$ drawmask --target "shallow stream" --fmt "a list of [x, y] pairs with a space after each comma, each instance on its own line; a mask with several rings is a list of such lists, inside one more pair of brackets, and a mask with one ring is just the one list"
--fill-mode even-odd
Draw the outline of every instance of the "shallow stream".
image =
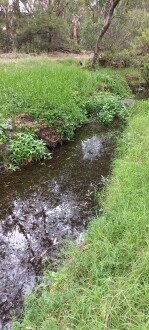
[[18, 316], [21, 311], [24, 295], [32, 290], [36, 283], [40, 281], [46, 257], [49, 257], [49, 268], [55, 268], [55, 256], [62, 246], [63, 239], [78, 239], [80, 234], [86, 229], [88, 223], [95, 215], [95, 189], [101, 190], [102, 184], [102, 176], [107, 177], [109, 173], [111, 160], [114, 154], [114, 150], [117, 137], [120, 131], [119, 125], [115, 124], [109, 127], [104, 127], [96, 124], [92, 124], [77, 130], [74, 140], [54, 150], [52, 159], [44, 164], [35, 164], [12, 174], [3, 174], [0, 178], [0, 202], [1, 206], [0, 223], [0, 256], [1, 260], [0, 277], [0, 330], [11, 329], [11, 318], [14, 314]]

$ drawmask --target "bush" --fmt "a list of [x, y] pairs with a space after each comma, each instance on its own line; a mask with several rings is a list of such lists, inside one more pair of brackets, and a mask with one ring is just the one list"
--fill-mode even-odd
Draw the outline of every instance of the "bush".
[[116, 95], [113, 95], [109, 93], [101, 93], [101, 94], [97, 96], [94, 98], [90, 98], [86, 103], [85, 107], [89, 115], [96, 116], [99, 120], [100, 122], [104, 123], [108, 123], [112, 122], [115, 117], [124, 118], [126, 113], [125, 109], [126, 109], [124, 105], [123, 105], [120, 97]]
[[20, 33], [18, 33], [15, 39], [15, 44], [17, 48], [17, 50], [22, 51], [24, 51], [28, 53], [32, 52], [36, 52], [39, 53], [44, 51], [48, 52], [56, 50], [62, 47], [68, 46], [70, 40], [69, 39], [69, 34], [67, 24], [61, 18], [53, 17], [52, 16], [50, 20], [48, 14], [46, 13], [42, 13], [34, 19], [29, 19], [27, 23], [23, 28]]
[[147, 84], [148, 86], [149, 84], [149, 63], [147, 63], [144, 68], [144, 77]]
[[23, 164], [27, 162], [31, 162], [33, 160], [37, 161], [48, 156], [48, 158], [49, 158], [51, 154], [47, 154], [45, 151], [45, 144], [42, 140], [38, 140], [35, 135], [29, 132], [20, 132], [15, 135], [15, 136], [13, 140], [12, 139], [8, 149], [9, 153], [9, 160], [11, 165], [9, 166], [17, 166]]
[[93, 23], [92, 20], [88, 20], [90, 21], [85, 22], [82, 24], [80, 32], [80, 42], [83, 48], [87, 50], [93, 50], [95, 47], [97, 36], [99, 29], [99, 23]]

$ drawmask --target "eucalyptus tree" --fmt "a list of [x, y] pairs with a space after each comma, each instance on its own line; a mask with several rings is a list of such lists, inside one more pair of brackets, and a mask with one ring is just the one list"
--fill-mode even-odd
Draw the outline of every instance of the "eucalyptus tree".
[[104, 19], [102, 27], [97, 38], [96, 44], [95, 47], [94, 54], [92, 62], [92, 67], [95, 67], [98, 61], [99, 53], [100, 53], [102, 40], [104, 36], [108, 30], [111, 24], [113, 15], [115, 10], [117, 6], [120, 2], [122, 0], [106, 0], [105, 6], [104, 9]]

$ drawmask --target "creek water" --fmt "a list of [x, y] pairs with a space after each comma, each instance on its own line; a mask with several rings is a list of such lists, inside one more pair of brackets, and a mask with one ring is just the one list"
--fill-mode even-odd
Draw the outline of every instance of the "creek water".
[[120, 131], [119, 125], [116, 123], [109, 127], [104, 127], [94, 123], [77, 130], [73, 140], [54, 150], [52, 159], [45, 163], [35, 164], [12, 174], [3, 174], [0, 178], [0, 202], [1, 206], [0, 221], [0, 256], [1, 260], [0, 275], [0, 330], [11, 329], [11, 319], [14, 314], [19, 315], [21, 311], [25, 294], [31, 291], [40, 280], [43, 270], [45, 260], [48, 258], [49, 269], [53, 269], [55, 266], [56, 255], [63, 245], [64, 239], [77, 239], [86, 227], [88, 223], [95, 215], [95, 203], [94, 192], [95, 188], [100, 190], [102, 186], [102, 176], [106, 177], [109, 173], [111, 160], [113, 158], [115, 145], [117, 137]]
[[135, 95], [135, 99], [140, 100], [145, 100], [149, 99], [149, 87], [142, 89], [140, 92], [136, 92]]

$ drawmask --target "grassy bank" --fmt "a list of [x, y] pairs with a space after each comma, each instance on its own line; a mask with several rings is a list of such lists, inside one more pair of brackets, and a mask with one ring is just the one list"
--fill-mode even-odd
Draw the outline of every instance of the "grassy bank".
[[[10, 161], [15, 165], [19, 165], [24, 162], [33, 158], [38, 160], [44, 154], [44, 145], [38, 144], [36, 138], [39, 127], [47, 127], [52, 130], [52, 133], [57, 134], [61, 140], [68, 140], [72, 138], [75, 129], [88, 121], [90, 117], [95, 117], [100, 121], [109, 123], [116, 116], [123, 117], [124, 108], [122, 105], [121, 99], [130, 95], [130, 90], [125, 80], [118, 73], [111, 69], [105, 69], [101, 68], [95, 72], [88, 71], [87, 69], [80, 67], [78, 62], [74, 60], [51, 62], [48, 59], [40, 58], [21, 60], [15, 63], [13, 62], [0, 64], [0, 144], [9, 143], [9, 145], [13, 143], [13, 147], [10, 147], [3, 160], [8, 165]], [[27, 141], [25, 148], [19, 150], [19, 156], [16, 158], [16, 147], [21, 148], [14, 140], [20, 140], [20, 135], [15, 135], [20, 131], [26, 134], [21, 137], [22, 141]], [[28, 152], [26, 145], [31, 150], [30, 140], [32, 140], [32, 148], [33, 152]], [[22, 126], [24, 115], [28, 117]], [[36, 150], [41, 150], [35, 157]], [[22, 142], [23, 147], [25, 142]]]
[[118, 147], [118, 157], [113, 164], [113, 172], [111, 181], [105, 191], [102, 206], [104, 211], [102, 217], [95, 220], [90, 224], [88, 233], [83, 242], [78, 247], [74, 247], [68, 254], [66, 262], [63, 269], [57, 273], [47, 273], [45, 280], [29, 297], [26, 304], [25, 315], [21, 325], [15, 322], [13, 329], [48, 330], [88, 330], [92, 329], [97, 330], [147, 330], [149, 326], [148, 311], [149, 313], [149, 274], [148, 270], [149, 256], [149, 223], [148, 219], [149, 207], [149, 101], [144, 102], [139, 102], [133, 106], [131, 110], [133, 114], [124, 133], [121, 141]]

